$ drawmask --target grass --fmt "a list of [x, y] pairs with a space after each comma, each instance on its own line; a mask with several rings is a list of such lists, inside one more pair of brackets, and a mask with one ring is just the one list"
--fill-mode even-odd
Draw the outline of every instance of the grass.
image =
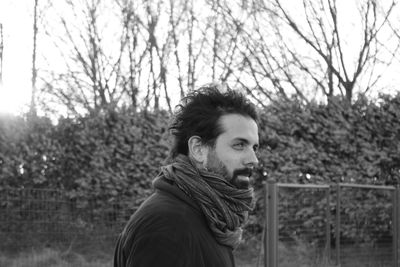
[[[335, 264], [334, 251], [331, 251], [332, 255], [330, 258], [322, 252], [318, 253], [316, 247], [297, 240], [298, 241], [290, 245], [284, 244], [280, 242], [278, 246], [278, 262], [279, 267], [336, 267], [339, 266]], [[352, 266], [363, 267], [392, 267], [390, 256], [384, 255], [387, 250], [379, 250], [371, 248], [362, 248], [358, 249], [353, 246], [343, 248], [342, 254], [341, 266], [354, 267]], [[236, 265], [239, 267], [264, 267], [264, 257], [263, 248], [260, 241], [255, 240], [251, 240], [243, 244], [235, 251]]]
[[[108, 267], [113, 266], [112, 256], [110, 254], [109, 258], [95, 259], [91, 256], [89, 258], [77, 253], [69, 252], [61, 252], [54, 249], [47, 248], [39, 251], [34, 250], [10, 256], [11, 255], [0, 255], [0, 267]], [[252, 257], [252, 253], [236, 256], [236, 267], [254, 267], [256, 263]]]
[[[108, 267], [113, 266], [112, 254], [107, 253], [97, 252], [97, 254], [92, 253], [83, 255], [79, 253], [74, 252], [69, 249], [62, 251], [52, 248], [45, 248], [40, 250], [33, 250], [13, 255], [0, 254], [0, 267], [94, 267]], [[324, 255], [317, 255], [314, 249], [302, 243], [298, 243], [293, 246], [284, 245], [280, 243], [278, 248], [279, 260], [279, 267], [335, 267], [334, 261], [328, 261]], [[236, 264], [237, 267], [264, 267], [264, 260], [263, 249], [260, 242], [255, 239], [246, 241], [234, 253]], [[346, 263], [341, 266], [376, 267], [389, 267], [391, 264], [379, 262], [378, 258], [369, 259], [369, 262], [360, 262], [359, 253], [348, 250], [353, 257], [346, 259]]]
[[235, 259], [236, 265], [238, 267], [257, 267], [255, 266], [263, 267], [263, 254], [261, 250], [262, 249], [261, 244], [259, 241], [253, 238], [254, 239], [247, 240], [246, 243], [241, 244], [234, 252]]
[[[110, 254], [107, 260], [106, 256], [98, 260], [92, 256], [90, 258], [77, 253], [71, 252], [63, 252], [53, 249], [47, 248], [42, 250], [34, 250], [13, 255], [0, 255], [0, 267], [108, 267], [113, 266], [112, 256]], [[250, 249], [246, 250], [242, 249], [235, 253], [236, 263], [236, 267], [255, 267], [257, 262], [257, 257], [254, 256], [254, 252]], [[263, 267], [263, 265], [259, 266]]]
[[88, 258], [80, 254], [72, 252], [63, 252], [48, 248], [38, 251], [33, 250], [29, 252], [25, 252], [15, 255], [10, 256], [8, 255], [0, 255], [0, 266], [15, 267], [107, 267], [112, 266], [112, 258], [107, 259], [103, 257], [96, 259], [92, 257]]

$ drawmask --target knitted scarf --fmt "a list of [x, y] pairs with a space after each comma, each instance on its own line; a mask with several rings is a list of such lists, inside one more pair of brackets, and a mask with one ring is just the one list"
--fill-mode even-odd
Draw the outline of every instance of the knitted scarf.
[[205, 216], [209, 226], [218, 242], [221, 244], [226, 245], [234, 249], [239, 245], [242, 237], [242, 226], [248, 218], [248, 211], [252, 210], [254, 206], [253, 197], [253, 189], [239, 189], [227, 181], [221, 176], [209, 171], [196, 168], [192, 161], [187, 156], [179, 155], [171, 165], [163, 166], [161, 169], [163, 174], [166, 179], [172, 181], [185, 193], [198, 204]]

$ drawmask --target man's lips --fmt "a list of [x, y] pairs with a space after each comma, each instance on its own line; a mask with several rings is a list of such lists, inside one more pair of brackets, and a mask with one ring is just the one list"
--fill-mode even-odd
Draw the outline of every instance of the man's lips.
[[239, 175], [237, 176], [236, 177], [236, 183], [240, 185], [242, 185], [248, 187], [248, 186], [250, 182], [250, 178], [249, 176]]
[[252, 173], [252, 170], [250, 169], [241, 169], [234, 172], [232, 182], [235, 186], [242, 189], [247, 188], [249, 187], [250, 183], [250, 177]]
[[244, 180], [249, 181], [250, 179], [250, 177], [248, 176], [242, 175], [238, 175], [236, 176], [238, 180]]

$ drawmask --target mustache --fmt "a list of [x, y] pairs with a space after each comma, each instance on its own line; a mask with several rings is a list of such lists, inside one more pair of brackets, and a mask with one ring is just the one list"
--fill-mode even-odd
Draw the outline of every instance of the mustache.
[[249, 177], [252, 175], [253, 170], [250, 168], [242, 168], [244, 169], [240, 169], [234, 170], [233, 175], [233, 177], [237, 177], [237, 176], [241, 175]]

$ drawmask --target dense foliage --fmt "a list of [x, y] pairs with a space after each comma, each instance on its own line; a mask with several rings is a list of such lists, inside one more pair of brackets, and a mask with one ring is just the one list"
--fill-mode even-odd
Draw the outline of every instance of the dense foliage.
[[329, 105], [312, 104], [304, 106], [295, 100], [270, 106], [264, 111], [263, 116], [261, 135], [268, 148], [260, 155], [271, 178], [281, 182], [319, 183], [346, 182], [354, 182], [364, 184], [396, 184], [400, 179], [400, 95], [393, 97], [382, 95], [376, 103], [371, 103], [365, 97], [360, 97], [350, 106], [338, 99], [332, 99]]
[[[328, 105], [312, 104], [305, 106], [295, 100], [272, 105], [263, 111], [262, 121], [261, 139], [264, 144], [264, 149], [260, 154], [262, 165], [260, 176], [267, 174], [268, 178], [282, 183], [319, 184], [327, 184], [332, 185], [337, 182], [382, 185], [398, 185], [400, 180], [400, 95], [393, 97], [381, 95], [375, 104], [361, 96], [350, 106], [338, 98], [332, 99]], [[341, 238], [351, 243], [391, 242], [387, 238], [393, 231], [391, 221], [393, 192], [381, 190], [368, 190], [348, 189], [343, 191], [341, 196], [343, 224], [341, 226]], [[281, 219], [292, 222], [279, 224], [281, 234], [293, 235], [302, 231], [311, 231], [310, 237], [321, 234], [321, 215], [326, 207], [326, 198], [315, 199], [309, 190], [301, 190], [294, 194], [284, 194], [279, 198], [282, 204], [298, 205], [296, 203], [311, 202], [310, 206], [300, 205], [290, 210], [281, 208]], [[331, 229], [335, 228], [336, 198], [336, 189], [332, 186], [331, 197]], [[254, 225], [262, 220], [263, 198], [258, 198], [258, 210], [253, 218]], [[259, 192], [262, 187], [262, 183], [258, 183]]]
[[0, 127], [0, 191], [10, 188], [36, 188], [59, 189], [65, 192], [70, 200], [76, 201], [80, 208], [96, 207], [97, 213], [112, 212], [115, 204], [121, 205], [132, 212], [151, 191], [151, 182], [165, 158], [168, 150], [164, 134], [168, 119], [165, 113], [152, 114], [144, 113], [135, 113], [128, 109], [123, 109], [118, 112], [112, 111], [75, 119], [61, 118], [55, 126], [48, 118], [22, 118], [2, 117]]
[[[0, 193], [11, 188], [44, 188], [59, 189], [66, 193], [67, 197], [82, 208], [90, 208], [95, 215], [114, 214], [115, 209], [127, 212], [125, 218], [151, 193], [151, 182], [168, 154], [168, 144], [166, 129], [169, 117], [165, 112], [150, 113], [136, 112], [126, 107], [117, 111], [112, 109], [78, 118], [62, 118], [54, 125], [48, 118], [38, 117], [10, 117], [4, 116], [0, 118]], [[282, 182], [311, 183], [319, 183], [328, 184], [340, 181], [368, 184], [395, 184], [399, 182], [400, 167], [400, 94], [394, 97], [382, 95], [374, 104], [361, 96], [350, 106], [339, 99], [332, 99], [328, 106], [315, 103], [305, 106], [294, 100], [277, 102], [262, 111], [260, 138], [263, 148], [260, 152], [261, 163], [255, 182], [257, 198], [257, 207], [247, 227], [253, 234], [262, 232], [263, 216], [263, 187], [266, 177]], [[359, 218], [375, 216], [375, 225], [380, 225], [389, 218], [382, 212], [388, 212], [387, 202], [380, 201], [389, 197], [384, 194], [369, 194], [367, 203], [359, 204], [350, 201], [348, 211]], [[360, 234], [351, 228], [343, 231], [350, 239]], [[286, 215], [297, 217], [305, 212]], [[366, 198], [364, 193], [360, 193], [359, 198]], [[312, 228], [313, 221], [305, 222]], [[315, 203], [315, 207], [321, 207], [322, 203]], [[360, 210], [359, 205], [365, 205], [364, 209]], [[2, 202], [2, 206], [9, 204]]]

